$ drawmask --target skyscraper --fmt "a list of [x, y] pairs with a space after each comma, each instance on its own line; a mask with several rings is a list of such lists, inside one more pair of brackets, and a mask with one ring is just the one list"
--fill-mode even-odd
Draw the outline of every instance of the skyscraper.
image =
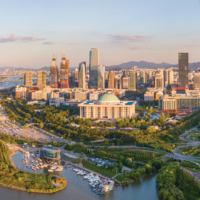
[[200, 89], [200, 73], [195, 73], [194, 76], [194, 89]]
[[137, 87], [137, 72], [134, 70], [130, 70], [130, 90], [136, 91]]
[[24, 85], [27, 86], [32, 86], [33, 85], [32, 76], [32, 71], [25, 71], [24, 78]]
[[125, 89], [130, 89], [130, 77], [126, 76], [127, 77], [122, 77], [122, 88]]
[[79, 65], [79, 72], [78, 83], [78, 87], [81, 88], [85, 89], [86, 79], [86, 62], [81, 62]]
[[188, 64], [188, 53], [180, 53], [178, 54], [179, 58], [179, 87], [186, 87], [187, 84], [188, 86], [188, 73], [189, 69]]
[[89, 71], [90, 79], [89, 86], [90, 88], [94, 88], [97, 89], [98, 87], [98, 73], [99, 57], [99, 50], [96, 48], [92, 48], [89, 54]]
[[53, 88], [58, 88], [58, 69], [56, 63], [56, 57], [55, 59], [53, 54], [52, 62], [52, 66], [50, 66], [50, 87]]
[[105, 87], [105, 66], [103, 65], [98, 65], [97, 68], [97, 80], [98, 80], [97, 84], [97, 88], [99, 88], [104, 89]]
[[162, 75], [159, 75], [155, 76], [154, 82], [155, 84], [155, 88], [164, 88], [164, 80]]
[[60, 64], [60, 88], [69, 88], [69, 60], [66, 60], [65, 55], [62, 55], [62, 60]]
[[108, 77], [108, 88], [114, 89], [115, 78], [115, 74], [114, 71], [110, 71]]
[[146, 75], [144, 70], [141, 70], [140, 73], [140, 82], [142, 83], [146, 83]]
[[79, 77], [79, 72], [78, 68], [75, 68], [74, 74], [75, 76], [75, 80], [77, 81]]
[[168, 72], [168, 84], [172, 84], [173, 82], [173, 70], [171, 68]]
[[37, 71], [37, 85], [41, 87], [45, 87], [46, 85], [46, 73], [45, 72], [41, 70], [42, 71]]
[[164, 86], [167, 86], [169, 83], [169, 69], [165, 69], [164, 72]]

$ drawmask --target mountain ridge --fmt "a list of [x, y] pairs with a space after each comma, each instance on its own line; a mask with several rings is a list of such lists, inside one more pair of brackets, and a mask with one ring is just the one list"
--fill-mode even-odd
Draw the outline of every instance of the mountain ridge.
[[[165, 68], [174, 67], [178, 67], [178, 64], [171, 64], [163, 62], [164, 63], [157, 63], [142, 61], [136, 62], [138, 61], [132, 61], [124, 63], [117, 65], [105, 66], [105, 70], [107, 71], [112, 70], [131, 69], [132, 67], [136, 66], [139, 68], [144, 69], [150, 69]], [[0, 67], [0, 71], [4, 71], [6, 69], [10, 69], [14, 68], [17, 70], [29, 70], [36, 71], [40, 70], [49, 71], [50, 67], [44, 66], [45, 67], [37, 68], [27, 68], [17, 67], [19, 68], [11, 67]], [[195, 62], [193, 63], [189, 63], [189, 70], [197, 70], [199, 67], [200, 69], [200, 62]], [[69, 70], [71, 71], [76, 70], [74, 69], [79, 67], [77, 67], [70, 67]], [[88, 65], [87, 68], [88, 69], [89, 69]]]

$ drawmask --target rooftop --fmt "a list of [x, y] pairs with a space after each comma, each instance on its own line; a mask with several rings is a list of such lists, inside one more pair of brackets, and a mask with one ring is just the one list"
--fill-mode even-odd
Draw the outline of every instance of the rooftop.
[[118, 102], [120, 101], [118, 98], [118, 97], [111, 93], [105, 93], [107, 94], [103, 94], [99, 99], [99, 101], [110, 101], [115, 102], [113, 101]]

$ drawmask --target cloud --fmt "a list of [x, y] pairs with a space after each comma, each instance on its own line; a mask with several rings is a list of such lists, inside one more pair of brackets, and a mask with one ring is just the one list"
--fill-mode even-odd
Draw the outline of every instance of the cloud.
[[47, 41], [42, 43], [45, 45], [53, 45], [55, 43], [52, 41]]
[[10, 34], [12, 35], [2, 37], [1, 35], [0, 38], [0, 43], [16, 42], [33, 42], [38, 41], [45, 40], [45, 38], [38, 38], [35, 36], [18, 36], [15, 34]]
[[117, 35], [109, 34], [111, 35], [107, 35], [115, 42], [123, 42], [121, 41], [130, 42], [143, 42], [151, 38], [150, 36], [138, 35], [134, 36], [128, 35]]
[[134, 48], [130, 48], [130, 50], [151, 50], [151, 48], [149, 47], [132, 47]]

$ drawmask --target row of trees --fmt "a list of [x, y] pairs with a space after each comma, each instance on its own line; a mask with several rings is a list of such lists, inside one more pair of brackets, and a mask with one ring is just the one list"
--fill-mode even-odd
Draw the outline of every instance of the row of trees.
[[165, 165], [160, 171], [158, 175], [156, 180], [159, 192], [159, 195], [162, 200], [200, 200], [199, 195], [200, 197], [200, 187], [199, 183], [195, 180], [195, 178], [188, 173], [182, 170], [177, 162], [170, 162]]

